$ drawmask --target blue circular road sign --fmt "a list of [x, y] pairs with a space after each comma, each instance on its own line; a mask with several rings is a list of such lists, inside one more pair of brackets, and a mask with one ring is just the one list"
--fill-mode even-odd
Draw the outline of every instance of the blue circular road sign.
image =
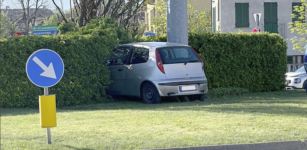
[[37, 86], [42, 87], [49, 87], [53, 86], [58, 83], [61, 79], [64, 73], [64, 65], [63, 61], [59, 55], [55, 52], [51, 50], [47, 49], [42, 49], [35, 51], [28, 59], [26, 65], [26, 71], [27, 75], [31, 82]]

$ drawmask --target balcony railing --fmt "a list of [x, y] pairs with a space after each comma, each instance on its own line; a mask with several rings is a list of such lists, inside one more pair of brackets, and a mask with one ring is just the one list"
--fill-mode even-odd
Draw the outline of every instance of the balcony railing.
[[292, 64], [287, 64], [287, 72], [293, 72], [300, 68], [300, 67], [304, 66], [304, 63], [296, 63]]

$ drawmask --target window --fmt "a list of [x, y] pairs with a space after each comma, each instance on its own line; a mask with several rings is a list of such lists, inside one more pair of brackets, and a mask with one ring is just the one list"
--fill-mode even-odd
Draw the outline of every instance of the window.
[[278, 12], [277, 8], [278, 8], [277, 2], [265, 2], [264, 5], [264, 30], [271, 33], [278, 33]]
[[295, 18], [292, 18], [292, 22], [299, 21], [300, 21], [299, 18], [301, 15], [300, 16], [299, 12], [295, 11], [295, 6], [302, 6], [302, 3], [298, 2], [293, 2], [292, 5], [292, 14], [296, 15], [295, 16]]
[[236, 23], [235, 24], [236, 28], [245, 27], [249, 27], [249, 3], [235, 3], [235, 19]]
[[136, 48], [138, 47], [134, 48], [130, 63], [133, 64], [144, 63], [148, 61], [149, 55], [149, 50], [145, 48]]
[[185, 63], [188, 62], [200, 62], [199, 58], [198, 57], [193, 51], [190, 47], [166, 47], [164, 48], [159, 48], [158, 50], [163, 63], [164, 64]]
[[113, 49], [113, 51], [110, 56], [109, 60], [107, 61], [107, 65], [122, 65], [126, 64], [128, 58], [129, 52], [130, 51], [128, 47], [121, 47]]
[[287, 56], [287, 62], [288, 64], [292, 64], [293, 62], [293, 56]]

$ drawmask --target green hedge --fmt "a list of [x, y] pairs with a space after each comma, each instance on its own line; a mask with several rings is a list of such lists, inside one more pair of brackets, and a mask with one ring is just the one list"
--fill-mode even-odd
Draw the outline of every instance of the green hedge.
[[[105, 35], [103, 37], [96, 34], [70, 34], [58, 36], [45, 36], [41, 37], [37, 36], [30, 36], [16, 37], [0, 41], [1, 55], [0, 53], [1, 75], [0, 83], [1, 87], [0, 91], [1, 105], [3, 107], [38, 107], [38, 95], [43, 95], [43, 88], [40, 88], [31, 83], [27, 77], [25, 69], [25, 65], [28, 58], [33, 52], [39, 49], [51, 49], [58, 53], [63, 59], [65, 67], [64, 75], [60, 82], [49, 90], [49, 94], [56, 94], [57, 106], [64, 106], [84, 104], [97, 103], [107, 99], [105, 92], [105, 90], [111, 82], [109, 78], [109, 69], [103, 65], [108, 58], [111, 49], [119, 45], [118, 32], [118, 28], [110, 27], [106, 25], [100, 33]], [[107, 19], [102, 22], [107, 22], [110, 20]]]
[[[260, 33], [261, 34], [247, 33], [206, 33], [204, 34], [189, 34], [189, 45], [199, 53], [204, 62], [204, 67], [205, 73], [208, 79], [208, 85], [209, 89], [219, 88], [238, 87], [247, 89], [251, 92], [268, 91], [274, 91], [283, 89], [284, 87], [286, 67], [286, 52], [287, 50], [286, 43], [280, 35], [276, 34]], [[156, 37], [157, 38], [147, 37], [140, 40], [142, 41], [166, 41], [166, 36]]]
[[[111, 82], [109, 78], [109, 71], [103, 64], [108, 57], [110, 50], [121, 43], [131, 41], [129, 35], [115, 25], [107, 25], [111, 23], [109, 19], [103, 20], [98, 20], [102, 26], [91, 26], [86, 28], [81, 28], [77, 33], [58, 36], [46, 36], [42, 37], [34, 36], [30, 36], [16, 37], [5, 40], [0, 40], [0, 47], [1, 51], [0, 56], [1, 72], [0, 89], [1, 107], [38, 107], [38, 95], [43, 95], [43, 89], [32, 84], [27, 77], [25, 70], [25, 64], [29, 56], [36, 50], [45, 48], [56, 51], [63, 59], [65, 66], [65, 71], [62, 80], [56, 85], [50, 88], [50, 94], [57, 94], [57, 106], [64, 106], [95, 103], [101, 102], [107, 98], [105, 90]], [[209, 89], [219, 88], [238, 87], [247, 89], [251, 92], [260, 91], [274, 91], [284, 88], [284, 75], [286, 68], [286, 43], [279, 35], [263, 33], [261, 34], [239, 34], [229, 33], [225, 34], [207, 33], [202, 35], [194, 34], [189, 34], [189, 43], [195, 50], [199, 52], [204, 61], [205, 72], [209, 83]], [[166, 41], [166, 35], [158, 38], [147, 38], [141, 40], [143, 41]], [[97, 24], [97, 20], [92, 21], [93, 24]]]

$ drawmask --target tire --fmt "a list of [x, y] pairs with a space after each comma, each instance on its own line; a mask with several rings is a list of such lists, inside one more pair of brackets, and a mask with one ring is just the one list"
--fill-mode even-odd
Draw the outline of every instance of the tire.
[[189, 95], [187, 96], [190, 101], [196, 101], [194, 100], [204, 101], [206, 97], [206, 94], [200, 94], [198, 95]]
[[142, 87], [141, 92], [142, 102], [149, 104], [153, 104], [162, 102], [161, 101], [161, 98], [158, 91], [154, 85], [150, 83], [145, 83]]

